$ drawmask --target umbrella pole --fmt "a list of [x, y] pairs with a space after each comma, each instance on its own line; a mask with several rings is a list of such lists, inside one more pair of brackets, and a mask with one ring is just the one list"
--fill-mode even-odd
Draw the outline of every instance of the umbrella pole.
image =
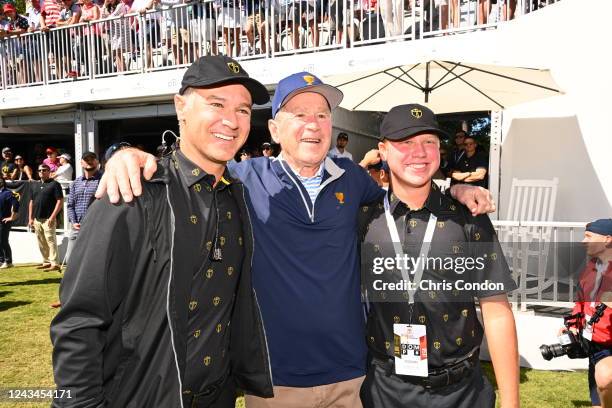
[[426, 74], [424, 91], [425, 99], [425, 103], [427, 104], [428, 102], [430, 90], [429, 83], [430, 65], [430, 62], [426, 62], [426, 69], [425, 76]]

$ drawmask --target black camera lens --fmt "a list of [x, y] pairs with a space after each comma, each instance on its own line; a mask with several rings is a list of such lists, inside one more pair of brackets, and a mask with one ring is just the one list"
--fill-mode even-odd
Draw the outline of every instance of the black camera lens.
[[540, 345], [540, 351], [542, 355], [545, 360], [549, 361], [553, 358], [562, 356], [566, 354], [566, 351], [561, 344], [553, 344], [551, 345]]

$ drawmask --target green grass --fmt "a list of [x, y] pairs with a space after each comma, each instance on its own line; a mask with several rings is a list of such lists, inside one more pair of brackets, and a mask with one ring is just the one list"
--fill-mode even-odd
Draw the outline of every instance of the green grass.
[[[49, 304], [58, 299], [58, 288], [61, 276], [58, 272], [41, 272], [30, 266], [22, 266], [0, 271], [0, 388], [53, 388], [53, 380], [51, 362], [51, 346], [49, 334], [49, 325], [57, 310], [49, 308]], [[550, 372], [521, 369], [521, 407], [526, 408], [553, 408], [586, 407], [590, 406], [586, 372]], [[0, 403], [1, 408], [17, 406], [21, 408], [48, 407], [49, 403]], [[495, 386], [491, 366], [484, 363], [485, 371]], [[237, 406], [244, 407], [243, 402], [239, 401]]]

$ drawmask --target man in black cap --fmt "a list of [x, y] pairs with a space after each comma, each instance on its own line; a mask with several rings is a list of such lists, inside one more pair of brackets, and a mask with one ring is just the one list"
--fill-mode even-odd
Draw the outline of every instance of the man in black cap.
[[362, 280], [370, 306], [367, 329], [368, 347], [373, 359], [362, 388], [363, 407], [415, 407], [489, 408], [495, 406], [495, 392], [482, 373], [479, 361], [479, 347], [482, 341], [483, 329], [476, 315], [474, 296], [479, 298], [487, 340], [495, 371], [503, 407], [518, 407], [518, 357], [516, 333], [513, 316], [506, 294], [515, 288], [491, 223], [486, 215], [473, 216], [468, 209], [450, 196], [442, 194], [432, 179], [440, 164], [440, 138], [447, 137], [439, 127], [433, 113], [425, 106], [411, 104], [394, 107], [386, 116], [381, 125], [379, 149], [382, 159], [386, 160], [391, 176], [391, 189], [378, 204], [369, 206], [363, 213]]
[[2, 150], [2, 156], [3, 160], [1, 164], [0, 163], [0, 167], [2, 174], [2, 178], [6, 179], [10, 179], [13, 173], [16, 168], [16, 166], [13, 160], [13, 155], [12, 151], [10, 147], [4, 147]]
[[348, 144], [348, 134], [344, 132], [340, 132], [337, 136], [336, 142], [336, 146], [329, 151], [328, 156], [332, 158], [348, 158], [349, 160], [353, 160], [352, 154], [345, 148]]
[[180, 93], [174, 97], [181, 137], [180, 149], [161, 159], [151, 180], [142, 185], [141, 195], [131, 203], [111, 204], [108, 198], [94, 202], [81, 224], [80, 233], [60, 289], [62, 308], [51, 324], [54, 372], [58, 389], [71, 389], [71, 399], [56, 399], [53, 406], [112, 407], [142, 406], [153, 407], [234, 407], [236, 387], [264, 397], [272, 396], [272, 384], [264, 333], [251, 283], [250, 269], [253, 245], [250, 221], [245, 202], [243, 185], [229, 176], [225, 166], [243, 144], [249, 132], [252, 104], [265, 104], [269, 98], [266, 88], [250, 77], [237, 62], [224, 56], [201, 57], [184, 74]]

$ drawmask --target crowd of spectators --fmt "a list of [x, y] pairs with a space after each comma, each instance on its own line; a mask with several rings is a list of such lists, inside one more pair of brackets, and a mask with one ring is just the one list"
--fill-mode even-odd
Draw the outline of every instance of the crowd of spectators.
[[[518, 10], [516, 0], [234, 0], [29, 0], [24, 15], [19, 14], [12, 3], [4, 3], [0, 9], [0, 58], [6, 59], [4, 76], [7, 86], [42, 82], [42, 70], [46, 68], [48, 81], [124, 72], [144, 67], [148, 69], [177, 64], [187, 64], [205, 53], [217, 54], [221, 43], [223, 53], [230, 56], [263, 55], [271, 51], [284, 51], [329, 44], [350, 44], [352, 40], [368, 40], [412, 33], [413, 15], [423, 17], [422, 31], [446, 30], [476, 24], [487, 24], [514, 18], [517, 13], [533, 11], [557, 0], [530, 0], [523, 2], [525, 10]], [[44, 32], [68, 26], [75, 28], [51, 31], [47, 36], [23, 37], [25, 33]], [[343, 33], [345, 24], [349, 33]], [[12, 38], [10, 43], [1, 39]]]
[[39, 180], [39, 175], [32, 168], [38, 169], [40, 165], [44, 165], [48, 167], [50, 171], [49, 177], [61, 183], [65, 184], [72, 181], [74, 171], [71, 163], [72, 159], [69, 153], [61, 152], [56, 148], [51, 146], [45, 149], [42, 144], [36, 144], [31, 155], [31, 167], [22, 154], [14, 154], [11, 147], [4, 147], [2, 150], [2, 161], [0, 164], [0, 169], [3, 180], [10, 181], [20, 181]]

